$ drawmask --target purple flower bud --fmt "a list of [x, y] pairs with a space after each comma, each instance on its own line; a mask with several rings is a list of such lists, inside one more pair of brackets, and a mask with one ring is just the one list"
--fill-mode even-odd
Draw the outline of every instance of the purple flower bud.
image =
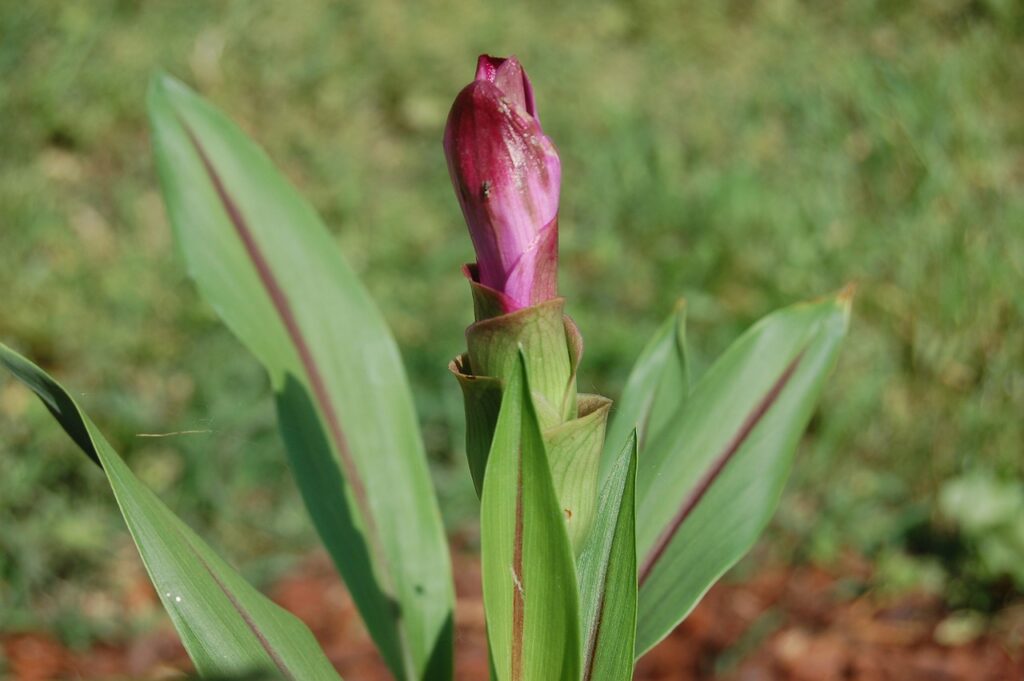
[[482, 55], [478, 61], [476, 79], [459, 93], [449, 115], [443, 140], [449, 170], [477, 255], [476, 267], [469, 270], [475, 281], [499, 293], [506, 312], [534, 305], [557, 296], [557, 218], [561, 172], [558, 153], [541, 128], [530, 82], [516, 57], [504, 59]]

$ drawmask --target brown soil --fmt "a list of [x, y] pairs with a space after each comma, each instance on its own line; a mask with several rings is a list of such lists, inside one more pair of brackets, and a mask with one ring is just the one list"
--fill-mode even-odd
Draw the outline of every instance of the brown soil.
[[[748, 582], [720, 582], [677, 630], [640, 661], [636, 675], [638, 681], [691, 681], [713, 679], [736, 681], [887, 681], [942, 680], [999, 681], [1024, 679], [1024, 604], [1011, 607], [979, 629], [955, 636], [946, 633], [949, 614], [937, 598], [912, 594], [889, 599], [876, 594], [850, 595], [852, 584], [865, 584], [867, 567], [853, 560], [839, 576], [813, 567], [764, 569]], [[172, 630], [164, 628], [121, 646], [96, 646], [84, 652], [71, 652], [46, 634], [26, 633], [0, 636], [13, 681], [47, 681], [59, 679], [179, 679], [190, 665]], [[366, 634], [346, 592], [326, 557], [318, 554], [305, 561], [270, 590], [272, 598], [307, 622], [346, 681], [383, 681], [390, 679]], [[457, 679], [463, 681], [487, 679], [487, 655], [478, 558], [460, 553], [455, 555], [458, 600], [456, 621]], [[155, 608], [157, 597], [148, 590]]]

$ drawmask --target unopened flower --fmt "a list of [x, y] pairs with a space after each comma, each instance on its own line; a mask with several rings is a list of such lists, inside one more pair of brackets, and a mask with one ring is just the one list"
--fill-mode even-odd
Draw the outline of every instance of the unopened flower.
[[541, 129], [530, 81], [516, 57], [504, 59], [482, 55], [478, 61], [476, 79], [459, 93], [449, 115], [443, 139], [449, 170], [477, 255], [476, 267], [471, 269], [472, 277], [480, 284], [499, 293], [506, 313], [537, 304], [557, 296], [557, 219], [561, 173], [560, 161], [554, 146]]

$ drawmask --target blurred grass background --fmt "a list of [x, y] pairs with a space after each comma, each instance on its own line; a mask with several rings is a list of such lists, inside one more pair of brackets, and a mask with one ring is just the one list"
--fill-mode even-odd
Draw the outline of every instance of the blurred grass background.
[[[440, 138], [449, 102], [472, 76], [477, 53], [517, 54], [532, 75], [543, 123], [564, 157], [561, 288], [588, 342], [580, 388], [616, 396], [634, 356], [679, 295], [689, 300], [691, 343], [703, 368], [744, 328], [776, 307], [858, 283], [852, 331], [764, 547], [788, 560], [834, 564], [851, 552], [874, 561], [877, 589], [940, 589], [955, 607], [996, 608], [1024, 584], [1024, 112], [1024, 6], [1012, 0], [680, 3], [668, 0], [475, 4], [457, 1], [336, 3], [62, 2], [0, 3], [0, 339], [29, 354], [71, 387], [135, 470], [198, 530], [259, 581], [278, 573], [316, 542], [282, 457], [267, 380], [195, 293], [174, 250], [155, 181], [143, 106], [148, 78], [160, 67], [188, 81], [241, 123], [322, 213], [348, 260], [360, 272], [393, 326], [411, 374], [447, 522], [454, 531], [474, 524], [475, 502], [463, 459], [461, 395], [445, 369], [472, 314], [459, 267], [472, 256], [442, 157]], [[78, 644], [145, 626], [120, 610], [126, 573], [141, 570], [104, 481], [20, 386], [0, 380], [0, 631], [45, 627]], [[176, 431], [202, 431], [159, 439], [138, 435]]]

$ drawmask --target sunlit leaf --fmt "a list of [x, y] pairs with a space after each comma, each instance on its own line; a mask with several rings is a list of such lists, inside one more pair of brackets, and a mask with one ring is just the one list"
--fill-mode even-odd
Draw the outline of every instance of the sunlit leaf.
[[835, 362], [848, 322], [850, 297], [844, 293], [837, 298], [783, 309], [761, 320], [732, 345], [695, 386], [680, 411], [640, 453], [637, 474], [637, 542], [639, 594], [637, 653], [642, 654], [667, 634], [692, 609], [710, 586], [749, 549], [773, 513], [790, 469], [794, 450], [813, 412], [826, 377]]
[[335, 680], [340, 679], [304, 623], [256, 591], [160, 501], [158, 497], [135, 476], [66, 390], [37, 366], [0, 343], [0, 362], [39, 397], [80, 449], [102, 467], [160, 599], [171, 618], [191, 659], [204, 677], [225, 677], [280, 678], [298, 681]]
[[317, 529], [346, 582], [371, 635], [396, 677], [406, 680], [450, 678], [453, 594], [448, 552], [407, 381], [397, 347], [379, 311], [342, 257], [315, 211], [274, 168], [267, 156], [218, 110], [170, 77], [158, 77], [151, 86], [149, 106], [158, 169], [170, 219], [190, 272], [204, 298], [267, 369], [275, 393], [281, 429], [297, 481]]
[[685, 341], [686, 305], [681, 300], [672, 313], [657, 330], [634, 363], [621, 397], [615, 404], [602, 458], [601, 473], [602, 480], [619, 456], [621, 443], [625, 441], [632, 431], [636, 430], [640, 452], [652, 437], [656, 436], [674, 416], [679, 413], [689, 393], [689, 367]]
[[577, 585], [571, 548], [552, 482], [540, 428], [527, 383], [525, 365], [521, 357], [518, 369], [506, 386], [484, 478], [481, 517], [483, 587], [490, 652], [498, 681], [526, 681], [537, 679], [556, 681], [579, 681], [580, 661]]
[[627, 681], [632, 678], [636, 627], [637, 591], [635, 536], [635, 478], [637, 455], [637, 439], [634, 431], [625, 444], [601, 491], [597, 506], [597, 514], [586, 545], [578, 561], [581, 619], [583, 638], [583, 681]]
[[597, 499], [598, 475], [601, 452], [605, 437], [605, 425], [611, 404], [609, 399], [595, 395], [583, 394], [578, 396], [579, 416], [543, 433], [552, 479], [574, 553], [578, 555], [593, 523]]

